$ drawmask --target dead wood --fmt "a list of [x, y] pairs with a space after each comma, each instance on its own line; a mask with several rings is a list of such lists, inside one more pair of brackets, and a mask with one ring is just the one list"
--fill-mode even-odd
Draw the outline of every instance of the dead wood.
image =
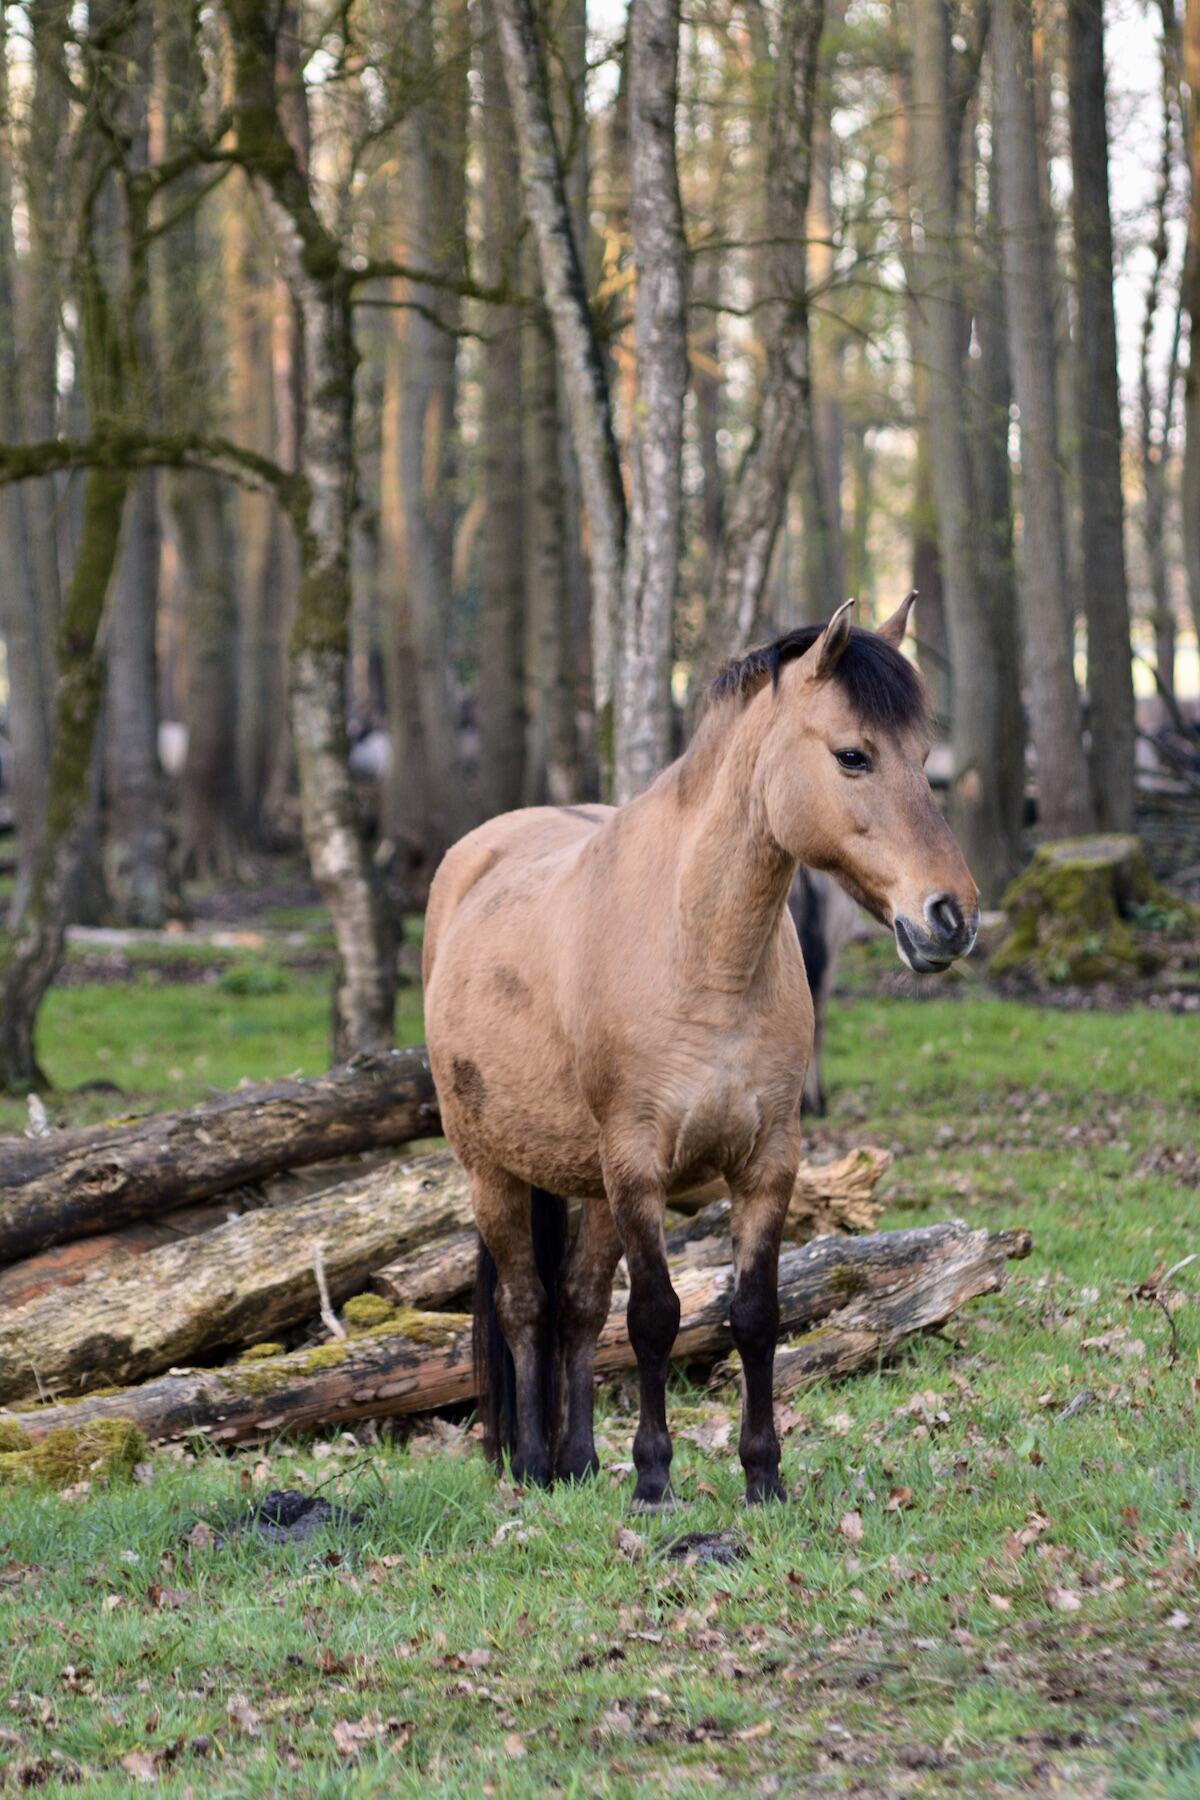
[[[802, 1163], [797, 1173], [785, 1234], [790, 1241], [801, 1242], [829, 1233], [873, 1231], [883, 1210], [883, 1203], [875, 1198], [875, 1189], [892, 1161], [890, 1152], [874, 1146], [860, 1146], [828, 1164]], [[724, 1183], [717, 1180], [687, 1196], [672, 1196], [671, 1209], [681, 1213], [697, 1213], [727, 1192]]]
[[212, 1348], [262, 1341], [317, 1314], [319, 1299], [313, 1265], [314, 1248], [319, 1244], [334, 1305], [363, 1289], [373, 1270], [412, 1246], [466, 1226], [472, 1217], [465, 1174], [447, 1153], [377, 1169], [355, 1180], [286, 1206], [253, 1211], [195, 1237], [155, 1249], [114, 1269], [102, 1269], [69, 1288], [59, 1288], [0, 1316], [0, 1401], [141, 1380]]
[[115, 1125], [0, 1141], [0, 1265], [17, 1261], [55, 1244], [161, 1215], [186, 1202], [202, 1201], [279, 1172], [371, 1149], [398, 1145], [440, 1131], [436, 1097], [423, 1047], [359, 1056], [321, 1078], [250, 1086], [193, 1109]]
[[[410, 1314], [400, 1329], [221, 1369], [179, 1370], [121, 1394], [96, 1396], [14, 1415], [31, 1435], [100, 1418], [129, 1418], [156, 1442], [202, 1433], [217, 1442], [237, 1442], [311, 1427], [338, 1427], [363, 1419], [429, 1411], [473, 1397], [474, 1385], [469, 1321], [461, 1315]], [[1007, 1259], [1027, 1255], [1031, 1244], [1027, 1232], [990, 1233], [955, 1222], [854, 1239], [826, 1238], [784, 1252], [780, 1265], [780, 1308], [784, 1335], [809, 1327], [812, 1338], [841, 1347], [836, 1358], [824, 1350], [824, 1368], [816, 1368], [805, 1343], [779, 1352], [779, 1368], [788, 1382], [791, 1355], [809, 1356], [813, 1373], [842, 1374], [873, 1363], [905, 1333], [938, 1324], [969, 1299], [1002, 1286]], [[674, 1352], [677, 1357], [709, 1355], [726, 1348], [733, 1270], [727, 1263], [717, 1270], [685, 1270], [676, 1279], [683, 1312]], [[597, 1369], [611, 1370], [632, 1365], [623, 1295], [615, 1302], [598, 1345]]]

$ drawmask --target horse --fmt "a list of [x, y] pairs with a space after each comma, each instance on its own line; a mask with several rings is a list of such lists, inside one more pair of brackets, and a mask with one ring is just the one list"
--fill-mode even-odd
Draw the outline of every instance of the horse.
[[[923, 773], [930, 740], [920, 675], [900, 651], [912, 597], [876, 632], [851, 625], [849, 601], [822, 627], [800, 627], [728, 664], [712, 685], [698, 729], [685, 753], [629, 804], [535, 807], [492, 818], [451, 847], [431, 884], [423, 951], [427, 1043], [446, 1136], [467, 1173], [481, 1243], [474, 1319], [486, 1451], [522, 1485], [582, 1480], [599, 1469], [593, 1434], [594, 1352], [622, 1252], [629, 1274], [628, 1330], [639, 1374], [640, 1408], [633, 1446], [635, 1511], [673, 1506], [665, 1382], [681, 1313], [666, 1259], [663, 1216], [669, 1198], [722, 1177], [730, 1190], [734, 1281], [729, 1327], [744, 1370], [740, 1453], [748, 1502], [784, 1497], [772, 1393], [780, 1242], [800, 1156], [800, 1095], [813, 1037], [813, 1008], [786, 899], [798, 861], [829, 873], [893, 933], [900, 958], [917, 973], [941, 970], [971, 949], [978, 925], [978, 891]], [[563, 1195], [583, 1203], [571, 1244]]]
[[822, 1057], [825, 1019], [842, 949], [858, 934], [860, 923], [859, 907], [831, 876], [801, 865], [796, 871], [788, 897], [788, 906], [798, 937], [814, 1011], [813, 1045], [802, 1089], [801, 1111], [806, 1114], [823, 1117], [827, 1109], [822, 1072]]

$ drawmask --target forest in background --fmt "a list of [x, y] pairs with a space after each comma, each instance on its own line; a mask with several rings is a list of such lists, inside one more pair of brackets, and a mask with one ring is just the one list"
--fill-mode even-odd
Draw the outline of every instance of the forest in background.
[[718, 0], [710, 5], [572, 0], [355, 0], [330, 9], [287, 1], [29, 0], [4, 6], [0, 69], [0, 597], [16, 865], [8, 932], [0, 936], [0, 1084], [35, 1082], [34, 1023], [72, 919], [154, 926], [185, 907], [189, 884], [251, 875], [264, 854], [302, 839], [337, 935], [336, 1050], [391, 1041], [399, 907], [418, 902], [445, 845], [483, 818], [518, 804], [632, 796], [679, 748], [711, 672], [758, 635], [821, 617], [855, 593], [864, 624], [917, 587], [917, 649], [938, 720], [947, 806], [987, 900], [996, 902], [1028, 853], [1028, 806], [1047, 837], [1134, 825], [1135, 777], [1194, 779], [1195, 626], [1200, 606], [1200, 376], [1187, 347], [1200, 302], [1197, 176], [1200, 6], [1087, 0]]

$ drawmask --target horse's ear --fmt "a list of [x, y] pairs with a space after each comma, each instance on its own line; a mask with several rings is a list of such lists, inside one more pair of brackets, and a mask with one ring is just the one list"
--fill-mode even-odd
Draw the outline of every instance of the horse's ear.
[[812, 646], [805, 661], [812, 657], [813, 678], [819, 681], [829, 677], [849, 642], [851, 626], [851, 614], [855, 603], [853, 599], [848, 599], [833, 614], [821, 635]]
[[913, 590], [906, 597], [891, 616], [877, 628], [877, 634], [895, 648], [900, 649], [904, 639], [912, 606], [918, 597], [917, 591]]

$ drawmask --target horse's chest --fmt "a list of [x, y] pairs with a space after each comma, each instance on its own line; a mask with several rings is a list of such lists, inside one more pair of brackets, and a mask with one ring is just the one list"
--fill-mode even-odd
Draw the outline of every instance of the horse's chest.
[[764, 1114], [759, 1096], [738, 1080], [717, 1078], [709, 1081], [688, 1097], [678, 1114], [669, 1155], [670, 1183], [703, 1179], [737, 1170], [750, 1160], [763, 1130]]

